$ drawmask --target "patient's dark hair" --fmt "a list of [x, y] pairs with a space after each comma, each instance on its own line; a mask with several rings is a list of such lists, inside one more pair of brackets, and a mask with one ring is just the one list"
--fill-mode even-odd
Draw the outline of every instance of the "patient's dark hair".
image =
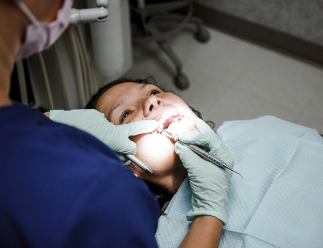
[[[146, 79], [132, 79], [124, 77], [122, 77], [105, 85], [98, 90], [98, 92], [93, 95], [87, 104], [85, 108], [88, 109], [96, 109], [96, 104], [97, 106], [98, 101], [103, 94], [108, 90], [113, 87], [122, 83], [131, 82], [137, 83], [140, 84], [150, 84], [155, 85], [158, 87], [156, 84], [156, 82], [153, 77], [149, 77]], [[161, 90], [163, 90], [162, 87]]]
[[[161, 89], [162, 91], [166, 92], [170, 92], [176, 95], [177, 94], [173, 92], [168, 90], [165, 90], [165, 87], [157, 84], [155, 79], [153, 77], [149, 76], [148, 78], [144, 79], [132, 79], [124, 77], [111, 82], [104, 86], [99, 89], [97, 93], [93, 95], [87, 104], [85, 108], [88, 109], [96, 109], [97, 105], [98, 102], [101, 96], [108, 90], [113, 87], [122, 83], [131, 82], [137, 83], [140, 84], [149, 84], [154, 85]], [[167, 200], [168, 200], [158, 188], [152, 185], [148, 185], [151, 191], [155, 196], [160, 206], [161, 208]], [[194, 108], [190, 106], [188, 107], [201, 119], [202, 119], [202, 115], [199, 111]], [[213, 129], [214, 129], [215, 125], [212, 121], [206, 121], [207, 124]], [[131, 164], [130, 162], [129, 167], [136, 166]]]

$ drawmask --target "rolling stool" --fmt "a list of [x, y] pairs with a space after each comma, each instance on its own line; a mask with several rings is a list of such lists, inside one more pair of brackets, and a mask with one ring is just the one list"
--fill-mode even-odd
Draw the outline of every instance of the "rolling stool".
[[[141, 44], [147, 42], [157, 42], [158, 46], [165, 52], [174, 63], [176, 67], [176, 74], [174, 78], [174, 83], [178, 89], [184, 90], [189, 87], [189, 81], [186, 75], [182, 71], [182, 63], [171, 48], [167, 39], [177, 34], [186, 27], [191, 26], [195, 26], [195, 31], [194, 35], [195, 39], [202, 43], [206, 43], [210, 38], [209, 32], [203, 28], [201, 19], [192, 16], [193, 10], [193, 0], [179, 1], [156, 1], [135, 0], [130, 1], [131, 15], [131, 21], [133, 25], [133, 33], [132, 31], [133, 42]], [[176, 12], [174, 13], [175, 10], [181, 10], [181, 13]], [[179, 14], [185, 12], [185, 14]]]

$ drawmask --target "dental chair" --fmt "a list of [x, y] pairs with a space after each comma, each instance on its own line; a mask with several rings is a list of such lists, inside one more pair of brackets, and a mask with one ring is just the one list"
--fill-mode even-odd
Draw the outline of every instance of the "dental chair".
[[144, 44], [148, 42], [157, 42], [158, 46], [165, 52], [175, 65], [176, 69], [176, 74], [174, 78], [174, 84], [180, 89], [185, 89], [189, 87], [189, 81], [186, 75], [182, 71], [182, 63], [170, 46], [170, 45], [167, 39], [177, 34], [185, 28], [193, 26], [194, 34], [195, 39], [202, 43], [206, 43], [210, 39], [210, 35], [207, 30], [203, 28], [201, 19], [192, 16], [193, 10], [193, 0], [178, 1], [144, 0], [130, 0], [132, 29], [133, 42], [135, 43]]

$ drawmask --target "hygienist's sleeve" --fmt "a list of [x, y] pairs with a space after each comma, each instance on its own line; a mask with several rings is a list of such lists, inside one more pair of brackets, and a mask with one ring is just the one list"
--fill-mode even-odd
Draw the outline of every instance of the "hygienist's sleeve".
[[[154, 201], [149, 194], [145, 185], [136, 178], [120, 176], [115, 179], [112, 185], [105, 179], [110, 176], [103, 170], [100, 174], [98, 179], [81, 194], [79, 198], [79, 204], [74, 206], [71, 210], [69, 217], [62, 228], [69, 236], [66, 240], [71, 242], [71, 246], [68, 243], [66, 247], [103, 247], [119, 247], [130, 247], [147, 248], [158, 247], [154, 236], [157, 228], [158, 208]], [[103, 192], [105, 188], [107, 193]], [[107, 209], [107, 202], [109, 206]]]

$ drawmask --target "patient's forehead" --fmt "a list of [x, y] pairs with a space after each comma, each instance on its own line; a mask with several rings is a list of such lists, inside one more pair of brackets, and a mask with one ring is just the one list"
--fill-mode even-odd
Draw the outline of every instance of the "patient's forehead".
[[97, 110], [105, 114], [106, 117], [109, 121], [109, 115], [113, 109], [117, 106], [115, 105], [125, 100], [129, 100], [138, 98], [140, 92], [141, 92], [144, 86], [146, 88], [157, 87], [151, 84], [142, 84], [131, 82], [127, 82], [116, 85], [109, 89], [104, 93], [102, 95], [99, 99], [97, 104], [96, 107]]
[[130, 82], [125, 82], [112, 87], [102, 94], [102, 96], [100, 97], [96, 106], [96, 109], [101, 112], [105, 113], [111, 109], [115, 103], [116, 103], [129, 94], [131, 94], [134, 89], [139, 86], [141, 85], [136, 83]]

